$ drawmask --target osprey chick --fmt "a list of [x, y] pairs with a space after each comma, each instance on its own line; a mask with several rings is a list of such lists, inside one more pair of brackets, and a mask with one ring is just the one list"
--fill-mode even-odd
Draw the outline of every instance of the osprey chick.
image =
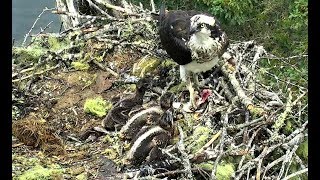
[[160, 18], [159, 16], [160, 26], [159, 31], [161, 43], [168, 54], [172, 59], [180, 65], [180, 76], [181, 80], [186, 82], [190, 93], [190, 103], [195, 110], [197, 108], [196, 99], [195, 101], [196, 95], [195, 89], [198, 90], [199, 83], [198, 80], [198, 73], [205, 72], [212, 69], [218, 62], [223, 53], [225, 52], [228, 46], [228, 38], [224, 31], [221, 31], [220, 24], [216, 18], [208, 14], [195, 11], [183, 11], [179, 10], [166, 12], [163, 5], [160, 10]]

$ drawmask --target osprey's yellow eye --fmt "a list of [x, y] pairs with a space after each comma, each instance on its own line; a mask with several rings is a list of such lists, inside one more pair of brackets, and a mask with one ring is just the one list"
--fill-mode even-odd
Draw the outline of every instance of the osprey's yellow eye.
[[203, 28], [206, 26], [203, 24], [201, 24], [200, 27]]

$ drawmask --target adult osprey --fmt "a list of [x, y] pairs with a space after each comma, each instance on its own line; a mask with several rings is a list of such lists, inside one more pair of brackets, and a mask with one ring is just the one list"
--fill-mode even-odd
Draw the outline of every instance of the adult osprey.
[[195, 109], [197, 108], [195, 87], [198, 91], [199, 82], [198, 81], [198, 73], [207, 71], [213, 68], [218, 62], [223, 53], [226, 51], [228, 44], [228, 38], [224, 31], [221, 31], [220, 24], [216, 18], [208, 14], [195, 11], [183, 11], [179, 10], [166, 12], [163, 5], [160, 10], [160, 15], [159, 19], [160, 25], [159, 31], [161, 43], [169, 56], [180, 65], [180, 78], [187, 83], [187, 87], [190, 93], [190, 104]]

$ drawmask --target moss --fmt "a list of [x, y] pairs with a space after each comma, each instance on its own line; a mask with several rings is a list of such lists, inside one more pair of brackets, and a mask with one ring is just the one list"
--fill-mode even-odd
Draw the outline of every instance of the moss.
[[234, 165], [230, 163], [222, 163], [217, 166], [216, 173], [216, 179], [219, 180], [227, 180], [232, 179], [232, 177], [235, 171], [234, 169]]
[[133, 92], [136, 90], [136, 84], [126, 84], [125, 87], [126, 91]]
[[49, 48], [51, 51], [55, 51], [60, 50], [64, 48], [68, 45], [67, 42], [61, 40], [57, 37], [51, 36], [49, 36], [47, 40], [49, 47]]
[[308, 140], [305, 140], [304, 142], [300, 144], [299, 148], [297, 150], [297, 155], [303, 159], [303, 160], [308, 161]]
[[90, 66], [88, 63], [78, 62], [80, 61], [74, 61], [76, 62], [72, 62], [71, 65], [74, 69], [79, 70], [88, 70]]
[[207, 161], [209, 162], [205, 162], [195, 165], [198, 167], [204, 170], [208, 171], [212, 171], [212, 170], [214, 166], [214, 162], [212, 161]]
[[84, 104], [84, 110], [86, 113], [90, 113], [99, 117], [102, 117], [106, 115], [107, 111], [109, 111], [111, 109], [112, 105], [110, 102], [103, 100], [103, 98], [101, 97], [97, 97], [95, 98], [91, 98], [87, 99], [85, 103]]
[[76, 179], [79, 180], [87, 180], [88, 178], [88, 173], [86, 172], [83, 173], [78, 175], [77, 174]]
[[195, 153], [206, 144], [209, 138], [212, 131], [211, 129], [205, 126], [197, 126], [192, 135], [190, 140], [191, 142], [191, 144], [187, 146], [190, 148], [190, 149], [192, 153]]
[[293, 132], [292, 122], [289, 120], [286, 122], [286, 125], [284, 129], [284, 132], [288, 134], [292, 132]]
[[97, 75], [95, 74], [88, 74], [86, 75], [80, 75], [78, 78], [78, 82], [80, 82], [80, 85], [84, 87], [81, 88], [84, 89], [89, 86], [93, 83], [94, 83], [97, 77]]
[[37, 62], [41, 56], [45, 54], [46, 53], [46, 49], [35, 46], [29, 46], [28, 48], [14, 47], [13, 46], [12, 53], [12, 58], [16, 60], [15, 61], [16, 64], [28, 62]]
[[107, 148], [107, 150], [106, 148], [102, 154], [105, 154], [108, 159], [115, 160], [116, 159], [118, 155], [115, 149], [111, 148]]
[[108, 144], [112, 144], [114, 141], [115, 140], [111, 137], [109, 136], [111, 135], [107, 135], [103, 138], [103, 142]]
[[173, 86], [169, 89], [169, 92], [176, 93], [180, 92], [186, 89], [186, 83], [185, 82], [181, 82], [180, 84]]
[[135, 63], [133, 67], [133, 75], [141, 77], [143, 77], [147, 74], [151, 72], [157, 68], [160, 63], [160, 60], [154, 57], [144, 57], [137, 62], [139, 63]]
[[49, 168], [45, 168], [40, 165], [37, 165], [35, 166], [22, 174], [22, 175], [17, 178], [20, 180], [45, 180], [58, 179], [62, 179], [62, 174], [64, 171], [62, 168], [58, 167]]
[[161, 64], [162, 67], [172, 67], [177, 65], [178, 64], [173, 61], [169, 59], [167, 59], [161, 62]]
[[[288, 175], [296, 172], [302, 169], [299, 168], [301, 168], [299, 163], [297, 163], [294, 159], [291, 163], [288, 173]], [[307, 173], [303, 173], [303, 174], [298, 175], [292, 178], [289, 179], [291, 180], [308, 180], [308, 176]]]

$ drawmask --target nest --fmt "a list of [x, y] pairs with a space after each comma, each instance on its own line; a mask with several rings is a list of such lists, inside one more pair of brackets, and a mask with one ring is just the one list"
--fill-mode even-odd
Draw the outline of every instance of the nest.
[[[204, 107], [202, 112], [188, 114], [177, 108], [177, 112], [183, 114], [183, 118], [177, 120], [177, 129], [178, 135], [169, 146], [161, 150], [168, 156], [165, 165], [161, 162], [157, 164], [143, 164], [139, 167], [128, 169], [123, 168], [121, 172], [109, 174], [112, 178], [137, 177], [142, 179], [170, 177], [180, 179], [192, 179], [227, 178], [242, 179], [246, 177], [258, 179], [276, 179], [293, 177], [307, 172], [307, 164], [298, 150], [307, 137], [308, 132], [306, 116], [307, 108], [301, 108], [301, 104], [309, 91], [304, 87], [296, 86], [300, 91], [298, 96], [293, 97], [290, 89], [285, 93], [273, 89], [263, 81], [265, 70], [258, 65], [260, 61], [274, 57], [261, 46], [253, 41], [245, 42], [232, 42], [219, 65], [222, 71], [214, 75], [210, 72], [204, 73], [200, 79], [213, 93]], [[78, 22], [70, 28], [57, 35], [40, 34], [34, 39], [40, 39], [41, 43], [46, 45], [48, 53], [41, 55], [33, 69], [29, 70], [24, 66], [14, 66], [13, 87], [17, 87], [16, 83], [25, 81], [36, 76], [47, 75], [56, 69], [73, 70], [72, 62], [76, 61], [84, 64], [80, 70], [101, 70], [107, 72], [113, 77], [107, 89], [117, 88], [122, 84], [136, 82], [137, 77], [134, 76], [133, 64], [140, 65], [147, 64], [148, 68], [142, 67], [135, 67], [140, 70], [137, 74], [152, 74], [155, 82], [153, 93], [161, 94], [166, 91], [174, 91], [178, 97], [183, 93], [176, 86], [180, 84], [178, 66], [173, 63], [165, 64], [169, 58], [160, 45], [156, 21], [152, 19], [154, 12], [122, 1], [122, 7], [96, 1], [86, 1], [97, 11], [99, 15], [89, 15], [59, 10], [56, 13]], [[49, 151], [58, 149], [62, 151], [62, 143], [46, 125], [35, 120], [19, 120], [13, 123], [13, 131], [15, 136], [25, 144]], [[52, 37], [61, 42], [65, 45], [55, 51], [52, 48]], [[143, 62], [151, 56], [157, 67]], [[118, 12], [117, 18], [102, 9], [104, 8]], [[288, 128], [289, 121], [294, 122], [292, 126]], [[39, 41], [33, 40], [31, 46]], [[118, 161], [123, 157], [117, 156]]]
[[47, 126], [43, 121], [39, 120], [33, 120], [25, 119], [27, 120], [22, 120], [14, 122], [13, 121], [12, 127], [12, 131], [14, 136], [26, 145], [31, 146], [35, 148], [39, 148], [47, 154], [50, 155], [60, 155], [65, 153], [64, 146], [62, 140], [56, 135], [55, 134], [53, 130], [48, 127]]

